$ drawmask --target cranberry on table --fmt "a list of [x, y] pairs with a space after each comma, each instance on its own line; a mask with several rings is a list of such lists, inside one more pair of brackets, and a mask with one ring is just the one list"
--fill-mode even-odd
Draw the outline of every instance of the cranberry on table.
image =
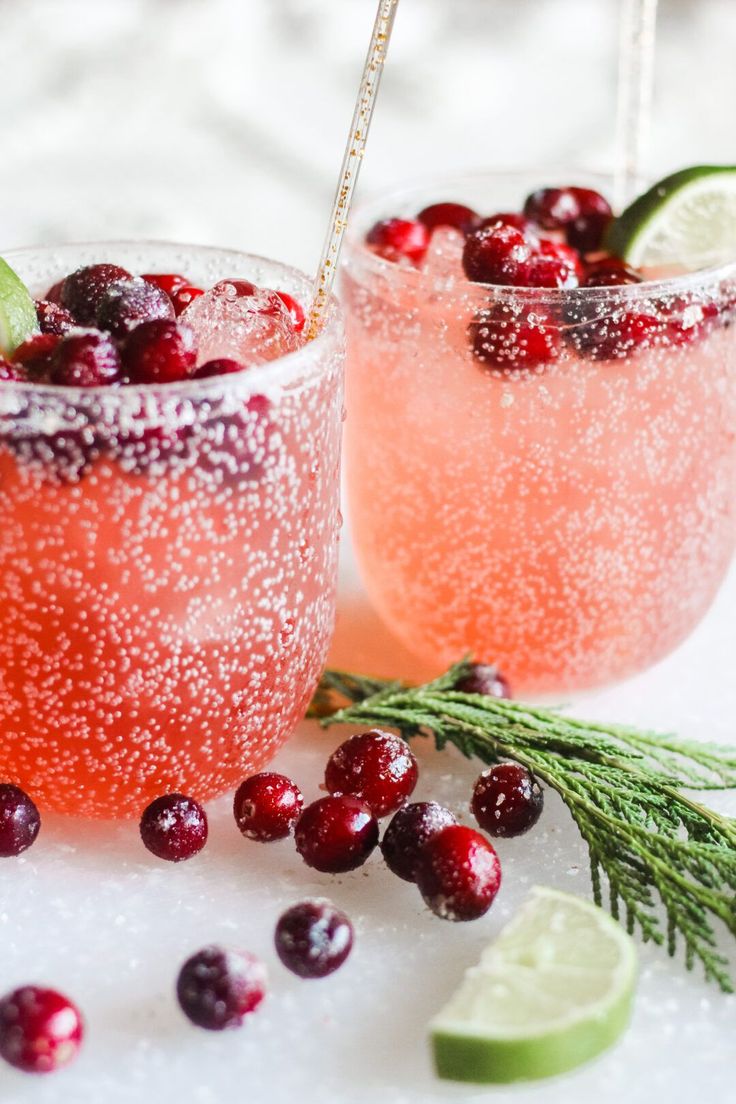
[[295, 833], [296, 849], [308, 866], [324, 873], [341, 873], [356, 869], [365, 862], [378, 843], [378, 823], [370, 808], [365, 802], [349, 796], [327, 796], [316, 801], [305, 808], [296, 824]]
[[219, 358], [208, 361], [195, 369], [191, 376], [192, 379], [205, 379], [212, 378], [223, 375], [233, 374], [244, 370], [243, 364], [231, 358]]
[[469, 671], [456, 685], [455, 689], [461, 692], [472, 694], [478, 694], [505, 699], [511, 698], [511, 689], [508, 681], [499, 668], [491, 664], [474, 663], [470, 667]]
[[501, 883], [501, 869], [499, 859], [492, 845], [478, 831], [461, 825], [450, 825], [431, 837], [422, 850], [417, 867], [416, 881], [425, 903], [438, 917], [452, 921], [470, 921], [478, 918], [487, 912], [493, 902]]
[[446, 227], [458, 230], [466, 234], [477, 228], [481, 221], [480, 216], [471, 208], [462, 204], [451, 202], [440, 202], [426, 207], [418, 214], [417, 218], [430, 232], [439, 227]]
[[298, 301], [288, 293], [281, 291], [277, 291], [276, 294], [286, 308], [291, 318], [293, 329], [295, 333], [302, 333], [306, 322], [306, 318], [304, 310]]
[[186, 325], [166, 319], [142, 322], [129, 334], [123, 349], [124, 364], [132, 382], [159, 384], [181, 381], [190, 377], [195, 369], [197, 356], [196, 344], [193, 331]]
[[54, 990], [33, 985], [18, 988], [0, 1000], [0, 1056], [17, 1069], [30, 1073], [49, 1073], [68, 1065], [75, 1057], [81, 1045], [84, 1028], [80, 1012], [69, 999]]
[[285, 967], [298, 976], [305, 979], [323, 978], [337, 970], [346, 960], [353, 946], [353, 928], [348, 916], [326, 899], [318, 898], [297, 903], [281, 915], [275, 930], [275, 946], [278, 956]]
[[558, 358], [562, 348], [560, 327], [555, 317], [536, 304], [533, 308], [517, 311], [507, 304], [498, 303], [479, 312], [469, 326], [469, 335], [473, 355], [482, 365], [508, 375], [529, 371], [537, 371]]
[[480, 827], [494, 837], [510, 838], [523, 834], [536, 824], [542, 812], [544, 800], [543, 791], [532, 774], [522, 765], [514, 763], [503, 763], [494, 766], [480, 775], [475, 784], [471, 802], [471, 810]]
[[140, 823], [140, 834], [145, 847], [156, 856], [167, 861], [177, 862], [189, 859], [200, 852], [207, 842], [208, 832], [208, 823], [205, 811], [196, 801], [180, 793], [172, 793], [155, 799], [144, 811]]
[[3, 782], [0, 786], [0, 857], [11, 857], [19, 855], [35, 842], [41, 826], [40, 814], [34, 802], [20, 787]]
[[466, 240], [462, 261], [465, 273], [470, 281], [501, 285], [522, 286], [526, 285], [532, 252], [530, 245], [523, 232], [507, 224], [499, 224], [472, 232]]
[[366, 241], [373, 251], [385, 259], [394, 262], [405, 259], [414, 264], [419, 264], [425, 256], [431, 236], [427, 227], [421, 221], [393, 218], [376, 223], [366, 235]]
[[339, 746], [332, 754], [326, 766], [325, 781], [328, 791], [334, 795], [349, 795], [359, 798], [369, 806], [376, 817], [383, 817], [401, 807], [415, 788], [418, 777], [417, 762], [407, 742], [395, 734], [379, 730], [373, 730], [352, 737]]
[[[58, 296], [60, 304], [72, 313], [79, 324], [86, 326], [94, 325], [99, 304], [112, 284], [132, 280], [131, 274], [119, 265], [101, 263], [82, 267], [69, 275], [63, 281]], [[46, 298], [56, 302], [56, 285], [47, 293]]]
[[568, 244], [583, 254], [600, 249], [606, 229], [614, 216], [610, 205], [603, 195], [592, 189], [574, 187], [570, 190], [577, 201], [579, 209], [577, 215], [567, 223], [565, 231]]
[[70, 311], [54, 302], [46, 300], [37, 300], [35, 303], [37, 319], [42, 334], [63, 335], [78, 324]]
[[262, 772], [246, 779], [236, 791], [233, 808], [235, 820], [241, 833], [247, 838], [261, 842], [269, 842], [286, 838], [291, 832], [303, 808], [303, 796], [299, 788], [286, 776], [273, 772]]
[[119, 352], [116, 345], [108, 335], [94, 330], [76, 330], [63, 337], [57, 346], [51, 359], [50, 372], [51, 382], [58, 385], [86, 388], [112, 384], [121, 380], [122, 368]]
[[189, 1020], [198, 1027], [216, 1031], [241, 1026], [246, 1016], [256, 1010], [265, 996], [267, 976], [265, 968], [258, 958], [249, 953], [229, 950], [214, 945], [202, 949], [185, 962], [179, 973], [176, 990], [180, 1007]]
[[419, 860], [424, 847], [428, 840], [446, 827], [456, 823], [456, 818], [449, 810], [437, 803], [429, 801], [409, 804], [398, 810], [389, 824], [380, 845], [384, 860], [391, 871], [405, 881], [415, 882]]
[[173, 320], [175, 316], [174, 306], [169, 296], [157, 286], [142, 280], [130, 280], [112, 284], [106, 291], [99, 304], [96, 316], [97, 325], [110, 333], [117, 339], [123, 339], [142, 323], [157, 320]]

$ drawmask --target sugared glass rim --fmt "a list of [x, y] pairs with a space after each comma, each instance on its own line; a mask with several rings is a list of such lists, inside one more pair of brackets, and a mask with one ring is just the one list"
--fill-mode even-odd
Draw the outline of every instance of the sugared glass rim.
[[[401, 279], [418, 290], [424, 287], [438, 295], [437, 276], [421, 269], [397, 264], [381, 257], [365, 243], [365, 231], [381, 218], [407, 217], [401, 206], [419, 194], [431, 192], [435, 198], [425, 197], [427, 202], [468, 202], [467, 195], [463, 196], [462, 188], [496, 180], [536, 180], [538, 186], [562, 186], [561, 181], [574, 181], [580, 185], [611, 184], [611, 176], [601, 172], [557, 166], [542, 169], [532, 166], [528, 168], [505, 170], [488, 170], [478, 169], [413, 179], [388, 188], [376, 189], [357, 205], [346, 239], [346, 269], [358, 265], [361, 271], [375, 276]], [[439, 294], [456, 294], [461, 287], [491, 293], [493, 298], [555, 303], [568, 299], [598, 302], [613, 298], [618, 301], [647, 299], [692, 293], [729, 278], [736, 278], [736, 258], [715, 265], [680, 274], [640, 283], [601, 287], [545, 288], [490, 284], [467, 280], [463, 274], [453, 286], [439, 289]]]
[[[283, 388], [307, 375], [322, 375], [322, 370], [315, 371], [315, 367], [327, 365], [344, 340], [344, 325], [342, 309], [336, 297], [330, 296], [323, 327], [319, 334], [298, 349], [261, 365], [246, 367], [240, 372], [197, 380], [192, 379], [163, 384], [128, 384], [117, 387], [102, 385], [86, 388], [38, 382], [4, 381], [0, 385], [4, 396], [14, 392], [70, 402], [89, 402], [104, 396], [108, 402], [119, 398], [122, 404], [145, 397], [188, 400], [215, 398], [234, 391], [247, 395], [273, 387]], [[13, 269], [25, 257], [93, 249], [172, 249], [194, 254], [208, 253], [232, 256], [239, 264], [248, 263], [277, 269], [288, 281], [304, 287], [305, 293], [312, 288], [312, 279], [297, 268], [260, 255], [226, 247], [145, 238], [141, 239], [101, 239], [12, 248], [1, 254]], [[307, 314], [309, 305], [306, 301], [303, 305]]]

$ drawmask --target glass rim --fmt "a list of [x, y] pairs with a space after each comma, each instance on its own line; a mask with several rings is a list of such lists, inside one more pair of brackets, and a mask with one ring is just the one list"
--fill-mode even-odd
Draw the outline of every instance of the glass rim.
[[[344, 330], [343, 313], [337, 297], [330, 295], [324, 324], [317, 336], [295, 350], [259, 365], [243, 367], [242, 371], [203, 379], [188, 379], [170, 383], [148, 384], [139, 383], [113, 387], [104, 384], [91, 387], [84, 387], [25, 381], [3, 381], [0, 385], [3, 395], [15, 393], [71, 402], [98, 399], [103, 396], [109, 401], [129, 402], [135, 399], [155, 396], [170, 399], [205, 399], [232, 391], [252, 392], [270, 386], [286, 386], [297, 378], [302, 367], [329, 362], [331, 349], [341, 342]], [[160, 239], [140, 238], [78, 240], [40, 245], [16, 247], [3, 251], [2, 256], [14, 269], [16, 259], [48, 253], [94, 248], [171, 248], [196, 253], [217, 253], [279, 269], [282, 273], [296, 282], [311, 286], [312, 278], [294, 266], [260, 255], [233, 248]]]
[[[612, 175], [601, 171], [579, 168], [570, 170], [565, 165], [536, 169], [534, 165], [526, 168], [492, 170], [476, 169], [412, 178], [388, 187], [376, 188], [357, 204], [352, 223], [347, 233], [345, 267], [349, 269], [352, 262], [357, 262], [362, 269], [374, 275], [396, 279], [399, 275], [406, 284], [419, 288], [426, 286], [436, 294], [456, 294], [461, 282], [439, 289], [436, 275], [421, 269], [400, 265], [381, 257], [367, 246], [363, 238], [366, 225], [382, 217], [394, 217], [391, 213], [380, 214], [378, 209], [393, 198], [399, 203], [435, 186], [439, 189], [503, 179], [510, 180], [536, 176], [540, 180], [564, 174], [574, 179], [576, 173], [583, 183], [594, 180], [612, 182]], [[463, 279], [462, 284], [489, 293], [496, 299], [530, 300], [554, 304], [567, 299], [601, 302], [610, 299], [638, 300], [685, 294], [736, 275], [736, 257], [691, 271], [639, 283], [599, 287], [543, 288], [485, 283]], [[462, 196], [450, 195], [448, 201], [463, 202]]]

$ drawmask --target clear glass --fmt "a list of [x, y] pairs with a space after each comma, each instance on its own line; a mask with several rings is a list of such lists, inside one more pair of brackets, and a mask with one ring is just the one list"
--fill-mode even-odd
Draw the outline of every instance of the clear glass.
[[[322, 335], [299, 351], [240, 374], [165, 386], [80, 389], [1, 383], [0, 399], [0, 777], [21, 784], [47, 809], [89, 816], [137, 815], [153, 797], [178, 789], [200, 800], [221, 794], [267, 763], [303, 715], [325, 659], [334, 617], [339, 516], [339, 459], [343, 403], [344, 335], [341, 314], [333, 302]], [[36, 294], [82, 264], [113, 261], [134, 272], [181, 272], [205, 288], [224, 278], [244, 277], [307, 302], [312, 288], [305, 275], [273, 262], [229, 250], [151, 243], [104, 243], [6, 253], [7, 259]]]
[[[447, 178], [381, 197], [357, 214], [342, 278], [348, 340], [346, 463], [352, 529], [366, 590], [382, 618], [407, 647], [439, 668], [467, 653], [502, 666], [516, 691], [553, 692], [605, 684], [636, 673], [664, 656], [693, 629], [712, 601], [732, 556], [736, 535], [736, 265], [625, 287], [544, 291], [468, 283], [457, 263], [434, 258], [431, 272], [390, 264], [363, 246], [364, 230], [379, 218], [415, 215], [424, 205], [446, 199], [468, 203], [484, 213], [519, 209], [526, 194], [542, 185], [578, 183], [611, 192], [609, 183], [570, 171]], [[510, 324], [544, 313], [559, 350], [557, 359], [533, 370], [508, 372], [482, 364], [471, 353], [468, 324], [493, 303]], [[632, 348], [616, 359], [596, 359], [585, 353], [585, 333], [608, 333], [628, 311], [655, 315], [659, 331], [651, 348]]]

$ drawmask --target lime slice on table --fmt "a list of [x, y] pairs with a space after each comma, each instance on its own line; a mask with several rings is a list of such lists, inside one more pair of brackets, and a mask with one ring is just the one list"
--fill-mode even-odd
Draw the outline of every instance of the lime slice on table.
[[17, 275], [4, 260], [0, 257], [0, 355], [9, 355], [38, 328], [37, 318], [34, 303], [26, 287]]
[[652, 268], [681, 265], [689, 269], [695, 269], [736, 257], [736, 166], [697, 166], [682, 170], [661, 180], [637, 199], [610, 225], [604, 245], [607, 249], [635, 267]]
[[471, 968], [447, 1004], [429, 1025], [437, 1073], [443, 1078], [480, 1083], [502, 1083], [547, 1077], [567, 1071], [599, 1054], [617, 1040], [629, 1022], [636, 977], [636, 953], [632, 937], [602, 909], [578, 897], [547, 888], [535, 887], [532, 897], [483, 954], [478, 966]]

